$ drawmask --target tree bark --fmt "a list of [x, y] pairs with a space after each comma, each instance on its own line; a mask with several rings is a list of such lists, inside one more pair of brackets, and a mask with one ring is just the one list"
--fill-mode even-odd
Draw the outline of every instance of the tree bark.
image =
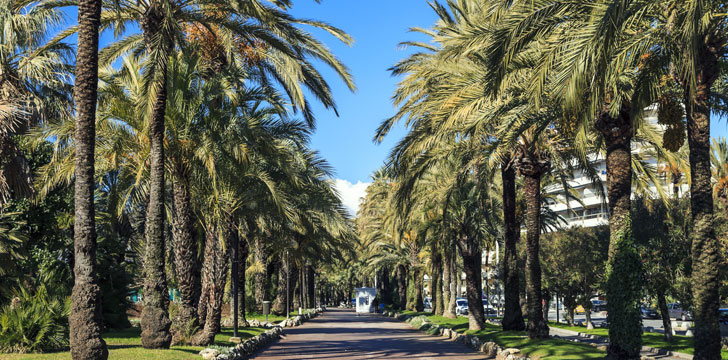
[[442, 254], [438, 247], [439, 243], [438, 241], [434, 241], [431, 251], [432, 255], [431, 263], [432, 265], [430, 289], [431, 295], [431, 304], [434, 315], [443, 315], [442, 282]]
[[289, 270], [287, 261], [286, 261], [284, 253], [279, 255], [280, 260], [279, 261], [281, 265], [279, 266], [277, 287], [276, 290], [276, 297], [273, 303], [271, 310], [274, 313], [280, 315], [285, 314], [286, 308], [286, 292], [287, 274]]
[[176, 277], [180, 294], [179, 309], [175, 321], [178, 325], [186, 328], [188, 326], [195, 327], [199, 325], [197, 314], [197, 306], [200, 300], [196, 301], [195, 270], [197, 263], [197, 247], [195, 243], [193, 224], [194, 223], [188, 177], [181, 170], [173, 184], [173, 195], [175, 213], [172, 226], [174, 259]]
[[463, 258], [463, 265], [466, 277], [465, 281], [468, 305], [469, 330], [479, 331], [483, 329], [484, 320], [484, 309], [482, 303], [482, 252], [477, 239], [465, 235], [461, 235], [458, 240], [458, 245]]
[[151, 146], [150, 153], [149, 200], [145, 225], [146, 241], [146, 249], [144, 263], [145, 280], [143, 293], [144, 305], [141, 318], [142, 337], [142, 346], [147, 349], [169, 348], [171, 341], [170, 328], [171, 322], [168, 315], [168, 307], [169, 301], [165, 270], [164, 209], [164, 120], [167, 94], [166, 83], [166, 66], [159, 79], [157, 96], [153, 110], [149, 133]]
[[716, 236], [714, 227], [710, 151], [710, 121], [711, 111], [710, 98], [713, 85], [720, 74], [718, 50], [724, 46], [717, 42], [724, 36], [710, 34], [699, 47], [699, 53], [695, 76], [696, 88], [691, 92], [688, 85], [685, 86], [687, 116], [687, 125], [691, 182], [690, 186], [692, 225], [692, 285], [694, 312], [694, 359], [720, 359], [721, 340], [720, 329], [718, 320], [720, 276], [719, 272], [720, 254], [720, 246]]
[[404, 265], [401, 264], [397, 266], [397, 280], [398, 284], [399, 310], [406, 310], [407, 298], [407, 283], [406, 285], [407, 270]]
[[262, 234], [258, 234], [255, 236], [254, 247], [255, 262], [261, 265], [260, 271], [255, 273], [254, 278], [254, 295], [256, 303], [256, 308], [259, 313], [262, 313], [262, 305], [266, 298], [266, 290], [267, 266], [267, 255], [265, 251], [265, 245]]
[[[205, 319], [203, 328], [196, 334], [191, 341], [193, 345], [204, 346], [212, 344], [215, 336], [220, 330], [220, 324], [227, 270], [230, 254], [229, 245], [226, 252], [223, 248], [222, 239], [217, 238], [217, 231], [213, 228], [207, 231], [203, 271], [203, 293], [206, 297]], [[224, 239], [228, 238], [233, 234], [227, 228], [224, 232]]]
[[307, 275], [308, 284], [307, 282], [308, 293], [308, 308], [316, 308], [315, 285], [315, 274], [314, 269], [312, 265], [306, 265]]
[[415, 268], [412, 272], [413, 276], [414, 292], [414, 303], [413, 305], [414, 311], [420, 312], [424, 311], [423, 290], [423, 271], [419, 268]]
[[664, 334], [666, 342], [673, 342], [673, 331], [671, 321], [669, 314], [669, 310], [667, 304], [664, 292], [659, 292], [657, 295], [658, 305], [663, 324]]
[[517, 264], [517, 257], [516, 244], [519, 235], [517, 227], [516, 212], [515, 171], [509, 158], [502, 163], [501, 172], [503, 191], [504, 246], [503, 270], [504, 278], [504, 316], [502, 322], [503, 330], [512, 330], [521, 331], [525, 329], [524, 321], [520, 307], [519, 300], [519, 278]]
[[627, 359], [638, 358], [641, 347], [642, 326], [639, 306], [641, 295], [641, 262], [633, 240], [630, 210], [631, 182], [631, 140], [633, 131], [629, 108], [625, 104], [616, 118], [611, 117], [606, 106], [594, 125], [604, 136], [607, 153], [606, 163], [607, 171], [607, 191], [610, 214], [609, 220], [610, 234], [606, 292], [607, 298], [607, 321], [609, 328], [610, 343], [607, 353], [608, 358], [619, 359]]
[[527, 331], [529, 338], [534, 339], [548, 338], [549, 330], [543, 316], [541, 289], [541, 270], [539, 257], [540, 219], [541, 205], [540, 184], [542, 175], [547, 169], [548, 164], [537, 159], [525, 159], [529, 156], [525, 156], [520, 159], [519, 168], [525, 177], [524, 182], [527, 208], [526, 213], [527, 242], [526, 255], [526, 281], [528, 318]]
[[108, 355], [107, 346], [101, 335], [103, 325], [101, 303], [101, 292], [96, 273], [96, 242], [94, 196], [95, 117], [97, 96], [99, 31], [102, 2], [98, 0], [80, 0], [78, 4], [78, 42], [76, 62], [74, 94], [77, 115], [75, 127], [75, 140], [76, 144], [74, 198], [75, 209], [74, 220], [74, 280], [71, 309], [69, 317], [69, 340], [72, 358], [76, 360], [85, 359], [106, 359]]
[[238, 313], [239, 319], [239, 323], [247, 327], [246, 310], [246, 265], [249, 252], [249, 247], [247, 241], [239, 234], [237, 235], [241, 237], [238, 240], [239, 249], [238, 250], [239, 257], [238, 278], [238, 299], [239, 309]]
[[[143, 347], [147, 349], [169, 348], [171, 341], [170, 327], [171, 323], [168, 313], [169, 298], [165, 272], [165, 250], [164, 227], [165, 208], [164, 201], [165, 187], [164, 172], [164, 125], [167, 97], [167, 62], [163, 60], [161, 64], [156, 64], [154, 84], [156, 88], [156, 95], [149, 122], [150, 156], [149, 190], [149, 200], [145, 225], [146, 249], [143, 268], [144, 272], [144, 306], [141, 316], [141, 338]], [[155, 44], [155, 37], [162, 36], [161, 20], [164, 16], [160, 5], [153, 3], [142, 17], [141, 26], [148, 53], [154, 53], [161, 49], [153, 48]], [[173, 47], [170, 41], [166, 49], [162, 49], [165, 54]]]
[[454, 299], [453, 292], [452, 282], [453, 274], [451, 270], [452, 266], [451, 264], [453, 256], [451, 252], [444, 252], [443, 279], [444, 286], [443, 295], [443, 311], [442, 315], [446, 318], [455, 318], [454, 306], [453, 299]]

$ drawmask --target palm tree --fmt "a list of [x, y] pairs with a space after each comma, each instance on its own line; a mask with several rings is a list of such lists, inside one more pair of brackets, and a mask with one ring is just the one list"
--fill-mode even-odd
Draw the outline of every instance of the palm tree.
[[74, 93], [76, 108], [75, 140], [76, 148], [74, 201], [75, 205], [74, 240], [74, 282], [71, 312], [69, 317], [71, 354], [74, 359], [107, 359], [108, 353], [105, 341], [101, 337], [102, 325], [100, 308], [101, 292], [96, 277], [95, 263], [96, 238], [94, 204], [94, 161], [95, 129], [98, 73], [99, 30], [102, 0], [84, 0], [78, 2], [78, 38]]
[[728, 17], [725, 13], [725, 3], [721, 1], [664, 1], [671, 6], [670, 18], [664, 20], [666, 48], [672, 52], [676, 75], [682, 85], [686, 112], [691, 182], [690, 186], [692, 226], [692, 284], [695, 325], [695, 358], [700, 360], [720, 357], [720, 330], [716, 315], [720, 304], [718, 291], [720, 280], [719, 271], [715, 265], [719, 260], [720, 247], [713, 225], [713, 201], [711, 181], [710, 146], [710, 117], [713, 110], [711, 102], [716, 81], [726, 75], [725, 68], [728, 51]]
[[[102, 61], [107, 64], [127, 52], [147, 53], [144, 79], [148, 101], [149, 135], [151, 145], [150, 164], [149, 203], [147, 207], [146, 236], [144, 307], [142, 318], [142, 339], [145, 348], [167, 348], [171, 340], [166, 305], [166, 286], [163, 251], [164, 191], [164, 124], [168, 82], [167, 69], [170, 56], [176, 46], [186, 47], [184, 30], [195, 27], [214, 29], [246, 44], [258, 43], [265, 48], [269, 56], [258, 64], [264, 82], [273, 77], [285, 89], [294, 108], [302, 110], [308, 124], [313, 127], [314, 118], [302, 91], [302, 84], [327, 108], [335, 108], [328, 84], [310, 62], [311, 58], [320, 60], [334, 69], [352, 91], [354, 86], [348, 71], [321, 43], [299, 28], [295, 24], [308, 25], [325, 30], [347, 44], [351, 42], [350, 37], [340, 30], [321, 22], [293, 18], [284, 11], [291, 5], [289, 1], [280, 1], [270, 5], [254, 0], [236, 4], [211, 0], [188, 2], [155, 0], [147, 2], [113, 2], [104, 12], [102, 26], [123, 29], [128, 22], [138, 22], [142, 34], [131, 34], [102, 50]], [[56, 41], [73, 33], [76, 28], [71, 28], [58, 36]]]
[[6, 26], [0, 34], [0, 124], [0, 175], [0, 209], [12, 196], [19, 197], [33, 194], [30, 170], [17, 141], [16, 135], [24, 134], [33, 126], [43, 122], [68, 115], [71, 104], [71, 88], [69, 83], [72, 67], [66, 62], [73, 52], [67, 44], [59, 43], [46, 47], [42, 46], [47, 37], [47, 32], [62, 20], [62, 14], [56, 10], [32, 1], [7, 1], [0, 4], [0, 22]]

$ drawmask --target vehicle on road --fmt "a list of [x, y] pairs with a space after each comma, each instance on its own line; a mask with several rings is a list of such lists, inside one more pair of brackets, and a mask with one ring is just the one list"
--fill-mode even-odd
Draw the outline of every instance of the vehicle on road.
[[456, 301], [456, 315], [468, 315], [468, 303], [467, 299], [463, 298], [457, 298]]
[[497, 316], [497, 311], [494, 307], [489, 304], [487, 299], [482, 299], [483, 307], [485, 316]]
[[669, 303], [668, 306], [669, 313], [669, 317], [683, 321], [692, 320], [692, 313], [685, 309], [683, 309], [680, 303]]
[[641, 317], [644, 319], [659, 319], [660, 317], [659, 313], [654, 309], [649, 307], [643, 306], [641, 306], [640, 309]]

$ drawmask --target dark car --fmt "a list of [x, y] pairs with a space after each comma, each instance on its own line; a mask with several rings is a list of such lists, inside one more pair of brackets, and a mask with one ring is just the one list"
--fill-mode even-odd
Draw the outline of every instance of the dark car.
[[643, 306], [641, 306], [640, 309], [641, 317], [644, 319], [659, 319], [660, 317], [658, 312], [654, 309]]

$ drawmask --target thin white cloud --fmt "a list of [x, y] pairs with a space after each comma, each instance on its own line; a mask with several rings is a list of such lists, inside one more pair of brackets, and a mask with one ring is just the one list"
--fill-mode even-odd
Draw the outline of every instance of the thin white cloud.
[[352, 215], [356, 215], [363, 197], [365, 196], [366, 190], [371, 183], [364, 183], [359, 181], [355, 184], [343, 179], [335, 179], [334, 182], [343, 204], [348, 208]]

